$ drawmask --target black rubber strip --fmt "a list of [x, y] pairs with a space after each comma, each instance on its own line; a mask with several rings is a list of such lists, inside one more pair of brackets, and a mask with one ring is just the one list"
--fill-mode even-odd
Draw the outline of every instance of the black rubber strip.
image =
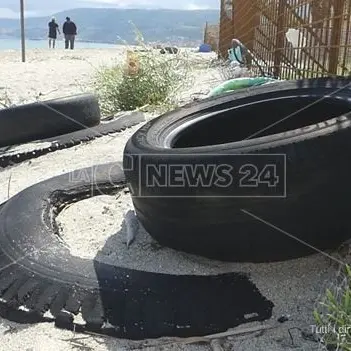
[[0, 168], [4, 168], [31, 159], [36, 158], [51, 152], [72, 147], [81, 143], [95, 139], [99, 137], [122, 131], [127, 128], [129, 128], [145, 121], [145, 117], [143, 113], [133, 113], [131, 114], [123, 115], [116, 120], [108, 123], [102, 123], [95, 127], [85, 129], [51, 138], [41, 140], [37, 143], [49, 143], [49, 145], [34, 150], [16, 153], [17, 152], [10, 152], [12, 147], [9, 147], [6, 151], [2, 152], [0, 150]]
[[[269, 319], [272, 315], [273, 303], [265, 298], [246, 274], [240, 273], [231, 273], [208, 276], [162, 274], [133, 270], [73, 256], [57, 237], [58, 233], [55, 218], [63, 208], [73, 202], [99, 194], [115, 194], [126, 186], [124, 174], [118, 164], [106, 164], [80, 170], [73, 176], [71, 172], [34, 185], [22, 191], [4, 203], [0, 212], [0, 285], [0, 316], [21, 323], [48, 321], [54, 321], [57, 327], [80, 331], [87, 330], [118, 337], [136, 340], [166, 336], [178, 336], [183, 337], [198, 336], [221, 332], [244, 323]], [[75, 314], [80, 314], [87, 324], [81, 325], [74, 321]], [[51, 314], [50, 318], [45, 314], [48, 310]], [[85, 174], [80, 179], [76, 174]]]

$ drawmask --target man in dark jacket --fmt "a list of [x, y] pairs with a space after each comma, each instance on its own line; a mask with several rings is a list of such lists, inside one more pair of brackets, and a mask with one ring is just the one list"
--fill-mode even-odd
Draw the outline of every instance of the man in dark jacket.
[[48, 23], [49, 31], [49, 36], [48, 34], [49, 40], [49, 48], [51, 48], [51, 43], [52, 45], [52, 47], [55, 48], [55, 44], [57, 37], [57, 33], [61, 34], [60, 33], [60, 32], [58, 24], [56, 22], [55, 18], [53, 17], [51, 21], [51, 22]]
[[71, 48], [69, 49], [73, 50], [74, 49], [74, 45], [75, 37], [77, 34], [77, 28], [74, 22], [71, 21], [69, 17], [66, 17], [66, 21], [63, 26], [63, 32], [65, 36], [65, 49]]

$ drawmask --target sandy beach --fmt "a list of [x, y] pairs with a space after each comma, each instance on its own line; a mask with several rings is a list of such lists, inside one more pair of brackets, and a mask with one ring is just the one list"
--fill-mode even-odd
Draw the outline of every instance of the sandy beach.
[[[116, 201], [115, 197], [104, 195], [81, 201], [64, 210], [58, 217], [62, 235], [73, 255], [95, 259], [124, 267], [162, 273], [207, 275], [228, 272], [246, 272], [265, 297], [275, 304], [271, 320], [264, 322], [275, 326], [271, 330], [223, 339], [223, 350], [244, 351], [319, 350], [319, 344], [305, 337], [300, 331], [311, 332], [314, 324], [312, 312], [325, 289], [336, 280], [337, 266], [328, 258], [319, 253], [305, 258], [271, 264], [243, 264], [218, 262], [164, 248], [151, 250], [152, 239], [141, 226], [134, 242], [127, 250], [125, 242], [125, 233], [121, 228], [124, 213], [132, 208], [131, 197], [126, 193]], [[126, 47], [116, 47], [116, 49], [84, 49], [67, 52], [60, 50], [28, 50], [26, 63], [20, 62], [20, 51], [0, 51], [0, 98], [6, 96], [14, 104], [75, 94], [92, 90], [90, 85], [96, 69], [101, 65], [111, 65], [124, 59]], [[64, 150], [54, 152], [0, 171], [0, 204], [8, 199], [8, 184], [11, 177], [9, 192], [10, 197], [34, 183], [77, 169], [109, 162], [121, 161], [124, 146], [128, 139], [142, 125], [140, 124], [122, 132], [107, 136]], [[132, 347], [144, 345], [145, 350], [161, 350], [160, 346], [151, 346], [157, 341], [133, 342], [107, 337], [74, 333], [58, 329], [49, 323], [26, 325], [16, 324], [0, 318], [0, 333], [1, 349], [11, 351], [22, 349], [28, 351], [55, 351], [94, 350], [98, 351], [127, 350]], [[213, 55], [190, 54], [196, 62], [203, 62], [202, 68], [193, 72], [190, 79], [195, 82], [181, 93], [182, 102], [190, 101], [194, 97], [204, 95], [221, 80], [221, 72], [213, 68], [207, 68]], [[166, 350], [212, 350], [209, 344], [182, 345], [178, 343], [162, 348]], [[288, 316], [285, 323], [276, 322], [280, 316]]]
[[[17, 50], [12, 50], [0, 51], [1, 66], [0, 71], [1, 80], [0, 85], [0, 102], [6, 95], [12, 104], [17, 104], [35, 101], [37, 99], [50, 99], [84, 92], [91, 91], [91, 85], [94, 74], [101, 66], [107, 66], [119, 63], [126, 59], [126, 52], [131, 48], [124, 46], [116, 46], [116, 48], [110, 49], [83, 49], [68, 51], [61, 49], [50, 50], [46, 49], [39, 49], [27, 50], [25, 63], [21, 63], [21, 53]], [[208, 93], [211, 86], [215, 86], [220, 81], [221, 77], [214, 69], [206, 70], [205, 75], [194, 72], [194, 78], [199, 79], [206, 91], [198, 87], [194, 93]], [[209, 64], [210, 60], [216, 57], [214, 54], [206, 54], [190, 53], [190, 49], [184, 49], [185, 55], [193, 58], [197, 65], [202, 62], [205, 66]]]
[[29, 102], [41, 97], [48, 99], [84, 92], [91, 79], [91, 73], [101, 65], [110, 64], [117, 62], [124, 56], [120, 55], [125, 51], [125, 47], [116, 47], [116, 49], [83, 49], [72, 51], [65, 51], [61, 49], [50, 50], [42, 49], [27, 50], [25, 63], [21, 63], [21, 53], [17, 50], [0, 51], [0, 55], [2, 64], [0, 70], [1, 79], [0, 88], [0, 96], [7, 94], [11, 102], [15, 104]]

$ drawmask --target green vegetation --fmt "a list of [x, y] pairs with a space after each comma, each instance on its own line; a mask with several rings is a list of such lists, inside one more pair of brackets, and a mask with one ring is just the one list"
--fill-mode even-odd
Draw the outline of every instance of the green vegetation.
[[341, 281], [332, 289], [327, 289], [325, 298], [320, 302], [320, 306], [314, 311], [314, 316], [317, 326], [322, 328], [323, 332], [320, 333], [321, 341], [325, 346], [327, 350], [351, 351], [351, 268], [347, 265], [342, 269], [341, 276]]
[[154, 50], [147, 47], [143, 42], [142, 36], [137, 32], [138, 41], [143, 48], [143, 50], [133, 52], [137, 59], [137, 69], [133, 72], [130, 71], [125, 63], [115, 65], [111, 67], [103, 67], [98, 70], [94, 82], [94, 89], [99, 98], [101, 109], [104, 114], [111, 114], [121, 111], [128, 111], [142, 108], [146, 108], [150, 111], [160, 110], [164, 112], [176, 106], [176, 95], [180, 88], [184, 86], [188, 80], [189, 66], [189, 61], [184, 54], [179, 54], [161, 55], [158, 50]]

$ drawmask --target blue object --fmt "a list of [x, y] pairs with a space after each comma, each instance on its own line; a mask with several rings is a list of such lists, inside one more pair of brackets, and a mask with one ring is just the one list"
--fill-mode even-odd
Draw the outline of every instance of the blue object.
[[[233, 62], [238, 62], [234, 54], [234, 49], [232, 48], [228, 50], [228, 52], [229, 60]], [[241, 50], [239, 46], [235, 49], [235, 53], [238, 59], [242, 62], [243, 62], [243, 60]]]
[[211, 45], [207, 44], [201, 44], [199, 48], [199, 52], [206, 53], [211, 52], [212, 50]]

